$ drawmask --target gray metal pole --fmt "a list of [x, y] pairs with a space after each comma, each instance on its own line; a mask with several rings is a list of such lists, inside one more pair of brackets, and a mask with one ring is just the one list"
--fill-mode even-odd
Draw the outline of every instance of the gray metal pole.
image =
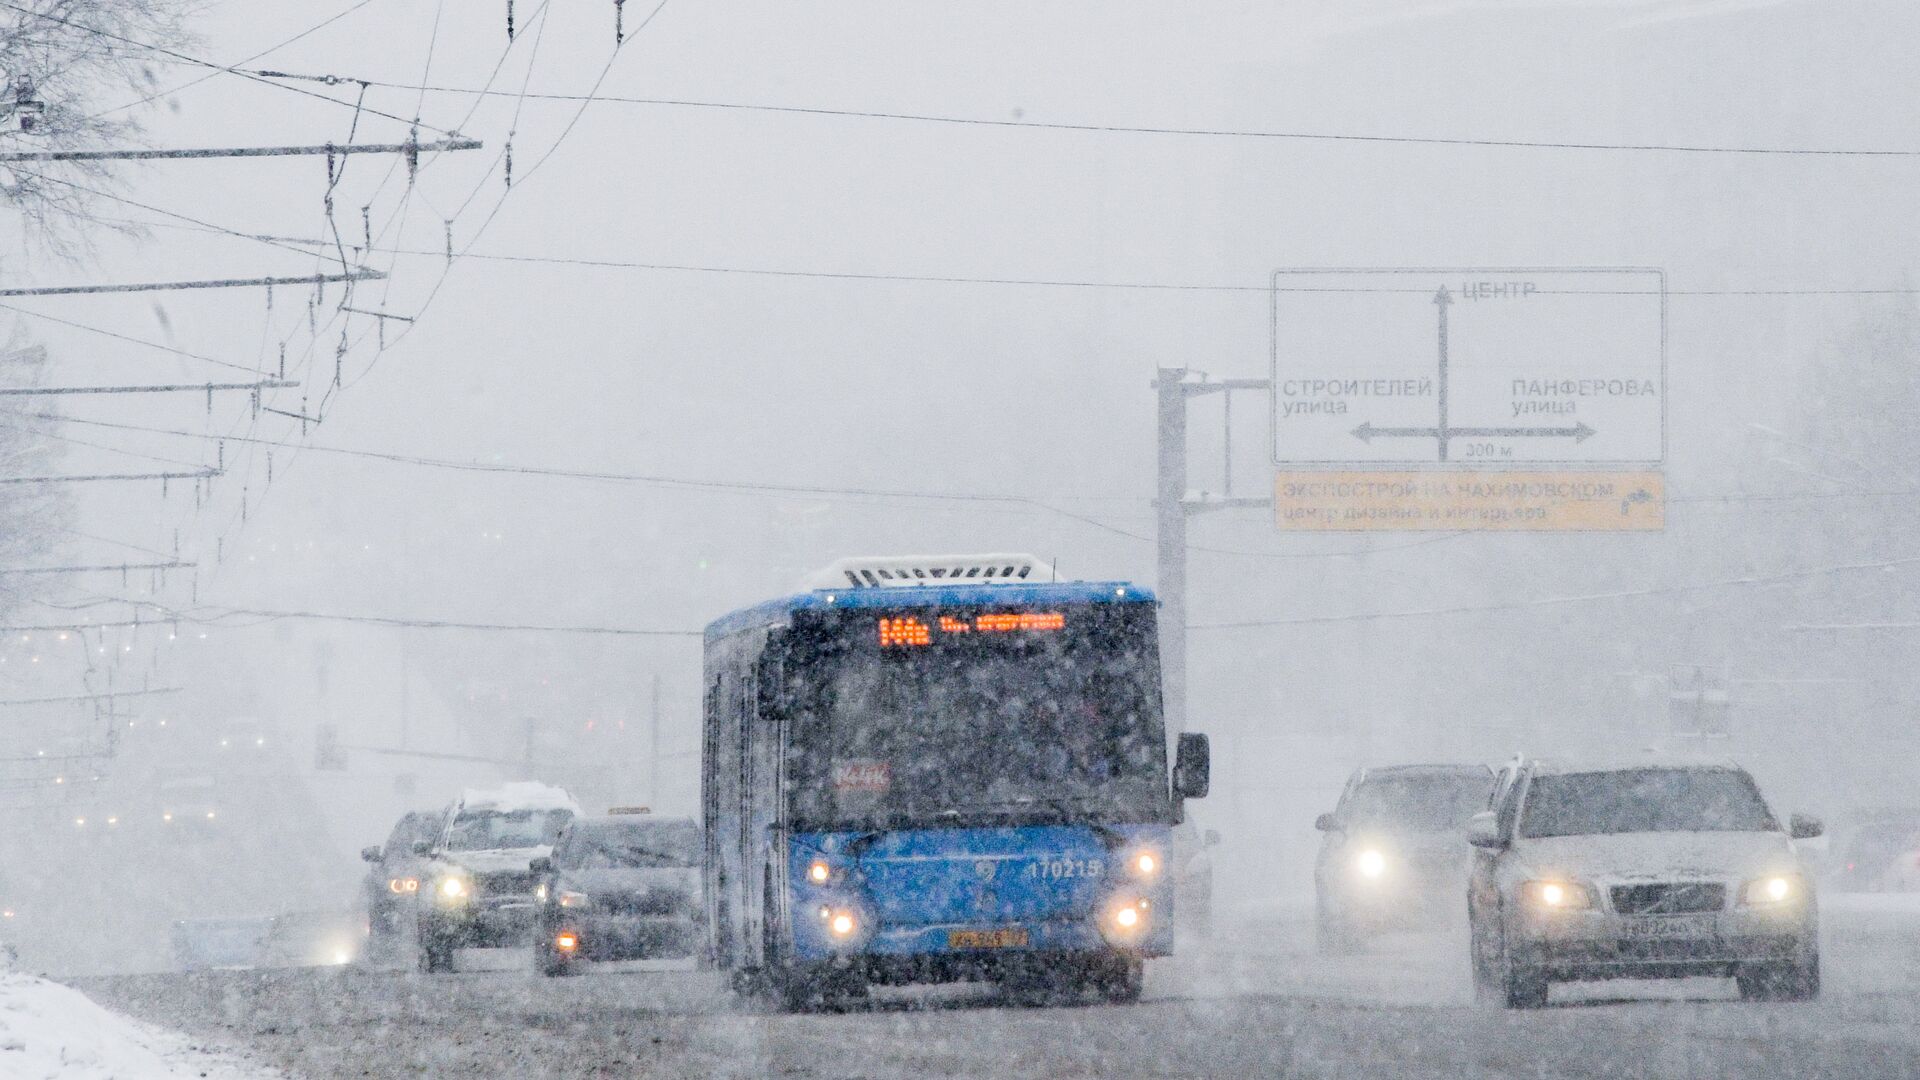
[[652, 679], [650, 722], [650, 776], [648, 792], [649, 805], [657, 813], [661, 805], [660, 792], [661, 772], [660, 753], [661, 685], [659, 674], [655, 674]]
[[1159, 368], [1154, 385], [1158, 392], [1158, 477], [1155, 502], [1157, 522], [1157, 592], [1160, 602], [1160, 633], [1163, 695], [1166, 722], [1170, 737], [1186, 730], [1187, 647], [1186, 566], [1187, 410], [1183, 368]]

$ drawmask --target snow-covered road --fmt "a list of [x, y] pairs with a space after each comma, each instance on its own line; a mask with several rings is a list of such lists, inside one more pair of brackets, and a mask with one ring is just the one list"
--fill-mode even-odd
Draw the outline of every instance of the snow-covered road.
[[560, 980], [537, 979], [516, 952], [468, 956], [470, 970], [449, 977], [344, 969], [144, 976], [86, 980], [78, 985], [104, 1003], [206, 1037], [245, 1046], [299, 1075], [660, 1076], [1298, 1076], [1727, 1077], [1920, 1075], [1920, 907], [1903, 900], [1837, 897], [1825, 902], [1826, 991], [1813, 1005], [1748, 1005], [1717, 980], [1556, 988], [1553, 1009], [1513, 1014], [1472, 1004], [1460, 930], [1395, 936], [1356, 956], [1315, 956], [1304, 910], [1274, 905], [1230, 921], [1232, 932], [1153, 967], [1146, 1000], [1137, 1006], [1021, 1007], [973, 990], [880, 993], [870, 1007], [844, 1014], [788, 1016], [737, 1000], [706, 972], [625, 969]]

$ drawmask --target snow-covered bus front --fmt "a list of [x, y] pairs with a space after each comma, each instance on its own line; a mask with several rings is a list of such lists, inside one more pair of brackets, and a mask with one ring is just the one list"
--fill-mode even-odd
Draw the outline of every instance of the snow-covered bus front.
[[859, 996], [870, 984], [987, 979], [1054, 997], [1085, 991], [1122, 1001], [1139, 996], [1145, 959], [1171, 953], [1175, 916], [1167, 854], [1183, 800], [1206, 794], [1208, 766], [1205, 736], [1183, 735], [1171, 770], [1162, 715], [1154, 598], [1127, 583], [1059, 582], [1031, 556], [848, 560], [834, 566], [820, 588], [725, 616], [706, 629], [704, 789], [712, 957], [740, 986], [772, 989], [792, 1007]]

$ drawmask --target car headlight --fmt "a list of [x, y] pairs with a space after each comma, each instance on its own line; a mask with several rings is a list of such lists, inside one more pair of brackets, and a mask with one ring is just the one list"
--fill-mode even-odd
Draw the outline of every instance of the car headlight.
[[1370, 879], [1379, 879], [1386, 871], [1386, 859], [1383, 853], [1375, 848], [1363, 849], [1355, 858], [1354, 863], [1355, 870], [1363, 877]]
[[1746, 882], [1741, 893], [1741, 903], [1746, 906], [1773, 906], [1801, 900], [1806, 894], [1804, 883], [1797, 875], [1773, 875]]
[[417, 878], [394, 878], [389, 881], [390, 892], [401, 895], [416, 893], [419, 887], [419, 882]]
[[435, 888], [435, 893], [441, 901], [451, 903], [464, 901], [470, 895], [470, 887], [467, 881], [458, 876], [448, 876], [440, 879]]
[[1524, 882], [1520, 888], [1520, 897], [1529, 907], [1548, 910], [1586, 910], [1595, 907], [1594, 891], [1583, 883], [1561, 880], [1536, 880]]
[[591, 902], [588, 894], [571, 890], [562, 890], [558, 892], [557, 899], [560, 906], [564, 908], [579, 908], [588, 906]]

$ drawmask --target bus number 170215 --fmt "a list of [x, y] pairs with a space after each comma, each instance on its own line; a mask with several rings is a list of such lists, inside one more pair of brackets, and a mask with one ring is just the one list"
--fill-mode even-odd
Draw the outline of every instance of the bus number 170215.
[[1099, 861], [1069, 858], [1065, 859], [1039, 861], [1029, 864], [1025, 876], [1037, 879], [1057, 879], [1098, 877], [1103, 875], [1104, 867]]

